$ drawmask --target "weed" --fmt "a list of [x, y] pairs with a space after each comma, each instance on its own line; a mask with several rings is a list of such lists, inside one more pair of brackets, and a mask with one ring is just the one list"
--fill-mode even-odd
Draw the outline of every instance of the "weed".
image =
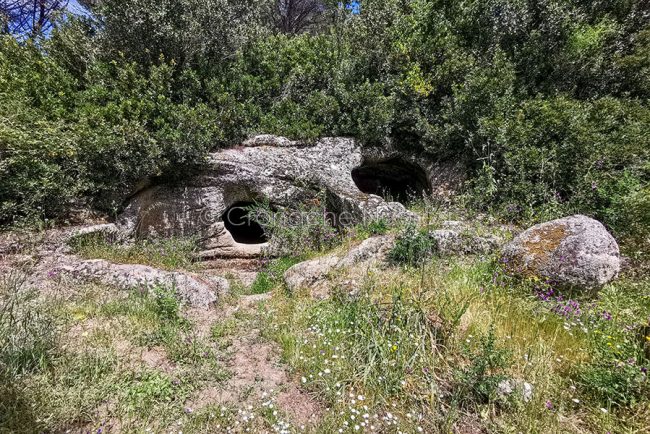
[[385, 219], [379, 218], [366, 221], [356, 227], [356, 231], [359, 236], [364, 239], [377, 235], [384, 235], [389, 231], [390, 227], [388, 222]]
[[454, 401], [464, 406], [471, 402], [484, 403], [495, 400], [497, 386], [505, 377], [502, 370], [508, 366], [507, 352], [497, 346], [494, 326], [491, 326], [487, 334], [481, 337], [477, 348], [473, 348], [468, 344], [463, 347], [466, 358], [471, 361], [468, 366], [455, 371]]
[[125, 392], [124, 404], [126, 407], [127, 412], [136, 414], [142, 412], [148, 411], [154, 406], [159, 403], [168, 403], [175, 399], [176, 395], [175, 391], [176, 387], [173, 383], [171, 378], [159, 372], [145, 370], [134, 375], [128, 382], [130, 385]]
[[324, 193], [320, 193], [308, 205], [300, 204], [296, 210], [273, 210], [268, 203], [258, 203], [250, 210], [251, 214], [258, 216], [255, 220], [260, 222], [264, 228], [266, 233], [270, 234], [270, 240], [267, 252], [270, 256], [288, 256], [301, 257], [313, 252], [322, 252], [331, 248], [340, 243], [341, 235], [335, 226], [336, 222], [331, 220], [337, 218], [328, 211], [326, 206], [327, 200]]
[[435, 243], [431, 238], [426, 230], [420, 230], [414, 225], [409, 225], [397, 236], [395, 244], [389, 253], [389, 258], [393, 263], [413, 266], [421, 264], [432, 256], [435, 249]]
[[158, 287], [154, 289], [154, 297], [156, 305], [156, 314], [163, 320], [173, 322], [178, 322], [180, 318], [179, 311], [180, 306], [175, 289], [173, 288]]

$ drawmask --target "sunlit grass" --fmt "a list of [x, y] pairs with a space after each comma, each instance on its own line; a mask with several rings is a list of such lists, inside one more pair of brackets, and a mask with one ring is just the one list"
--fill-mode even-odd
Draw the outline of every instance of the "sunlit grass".
[[[622, 323], [647, 320], [647, 282], [634, 284], [624, 279], [604, 289], [598, 299], [585, 294], [580, 300], [584, 312], [578, 317], [565, 317], [555, 312], [552, 306], [535, 296], [534, 286], [528, 282], [502, 278], [497, 262], [489, 257], [448, 260], [436, 259], [420, 267], [393, 268], [367, 277], [362, 295], [355, 298], [340, 295], [324, 301], [314, 301], [306, 294], [276, 293], [270, 318], [270, 333], [282, 346], [285, 359], [301, 377], [305, 388], [320, 396], [333, 408], [322, 425], [330, 429], [354, 432], [356, 424], [362, 428], [373, 424], [378, 430], [401, 429], [408, 431], [447, 432], [451, 427], [464, 425], [467, 411], [478, 416], [479, 425], [498, 431], [549, 432], [592, 432], [602, 427], [615, 431], [633, 431], [643, 428], [643, 417], [647, 415], [647, 399], [629, 407], [617, 407], [592, 394], [591, 390], [579, 381], [580, 373], [589, 372], [600, 357], [594, 348], [594, 333], [598, 328], [623, 329]], [[460, 407], [454, 392], [463, 387], [482, 388], [489, 384], [492, 378], [510, 378], [520, 386], [527, 382], [534, 392], [525, 399], [520, 389], [508, 396], [491, 395], [485, 402], [479, 393]], [[501, 368], [496, 365], [468, 386], [457, 381], [473, 370], [477, 361], [468, 357], [470, 349], [476, 357], [492, 360], [482, 347], [486, 336], [493, 332], [496, 338], [496, 347], [506, 355], [507, 364]], [[588, 316], [602, 311], [612, 312], [613, 321]], [[368, 414], [370, 419], [356, 418]]]

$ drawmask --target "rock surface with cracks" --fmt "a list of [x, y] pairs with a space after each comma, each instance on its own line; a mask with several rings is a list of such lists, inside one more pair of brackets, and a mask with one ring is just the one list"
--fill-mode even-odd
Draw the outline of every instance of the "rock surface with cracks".
[[207, 165], [199, 174], [180, 184], [154, 186], [141, 191], [133, 197], [118, 222], [120, 229], [132, 236], [194, 236], [199, 238], [203, 258], [216, 257], [237, 257], [242, 258], [259, 256], [266, 244], [243, 244], [236, 242], [224, 225], [224, 213], [234, 204], [264, 201], [277, 208], [295, 208], [297, 204], [313, 201], [323, 191], [326, 198], [325, 209], [352, 223], [361, 221], [365, 218], [404, 219], [416, 219], [415, 215], [406, 210], [402, 204], [388, 201], [376, 195], [363, 193], [352, 179], [352, 171], [364, 163], [363, 149], [351, 138], [323, 138], [311, 146], [274, 136], [257, 136], [244, 143], [241, 147], [223, 150], [211, 154]]
[[[172, 289], [183, 303], [195, 308], [208, 309], [214, 306], [220, 297], [229, 292], [230, 286], [229, 281], [223, 277], [182, 271], [168, 271], [149, 266], [136, 264], [119, 264], [100, 259], [84, 260], [74, 255], [50, 252], [47, 256], [20, 256], [7, 258], [4, 264], [0, 264], [0, 278], [13, 274], [19, 276], [26, 275], [21, 279], [21, 285], [27, 288], [36, 288], [40, 290], [46, 290], [59, 284], [63, 281], [71, 283], [86, 283], [91, 282], [114, 287], [123, 290], [137, 290], [149, 292], [159, 288]], [[26, 269], [28, 273], [21, 272]]]
[[[314, 298], [328, 298], [333, 287], [337, 285], [353, 296], [363, 285], [363, 278], [367, 271], [379, 269], [386, 262], [387, 254], [394, 244], [394, 236], [387, 235], [368, 238], [347, 252], [344, 256], [330, 255], [296, 264], [285, 272], [284, 281], [290, 291], [294, 292], [307, 287]], [[344, 277], [343, 281], [327, 278], [335, 271], [339, 271], [339, 277]], [[346, 273], [341, 272], [346, 269]]]

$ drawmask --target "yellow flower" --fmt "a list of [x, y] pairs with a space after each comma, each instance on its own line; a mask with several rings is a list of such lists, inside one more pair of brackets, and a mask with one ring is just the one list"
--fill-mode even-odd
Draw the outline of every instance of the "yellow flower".
[[82, 321], [86, 319], [86, 317], [85, 313], [81, 312], [77, 312], [73, 314], [73, 319], [76, 321]]
[[393, 345], [391, 348], [392, 353], [393, 352], [397, 351], [398, 348], [397, 345]]

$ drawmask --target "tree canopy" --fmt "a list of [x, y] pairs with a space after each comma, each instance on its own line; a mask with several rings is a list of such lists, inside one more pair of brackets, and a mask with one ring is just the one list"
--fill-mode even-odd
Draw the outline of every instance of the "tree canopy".
[[117, 210], [138, 180], [148, 176], [163, 180], [189, 173], [187, 168], [199, 166], [208, 150], [234, 144], [252, 133], [272, 133], [305, 139], [326, 135], [351, 135], [366, 145], [407, 146], [434, 159], [462, 161], [469, 176], [463, 199], [477, 209], [490, 209], [510, 219], [536, 219], [579, 211], [598, 217], [620, 233], [642, 233], [647, 226], [650, 135], [650, 4], [643, 0], [366, 0], [347, 5], [336, 1], [214, 0], [107, 0], [86, 2], [94, 16], [61, 18], [39, 43], [3, 36], [0, 47], [0, 144], [3, 158], [0, 218], [5, 222], [36, 214], [55, 218], [81, 200], [103, 209]]

